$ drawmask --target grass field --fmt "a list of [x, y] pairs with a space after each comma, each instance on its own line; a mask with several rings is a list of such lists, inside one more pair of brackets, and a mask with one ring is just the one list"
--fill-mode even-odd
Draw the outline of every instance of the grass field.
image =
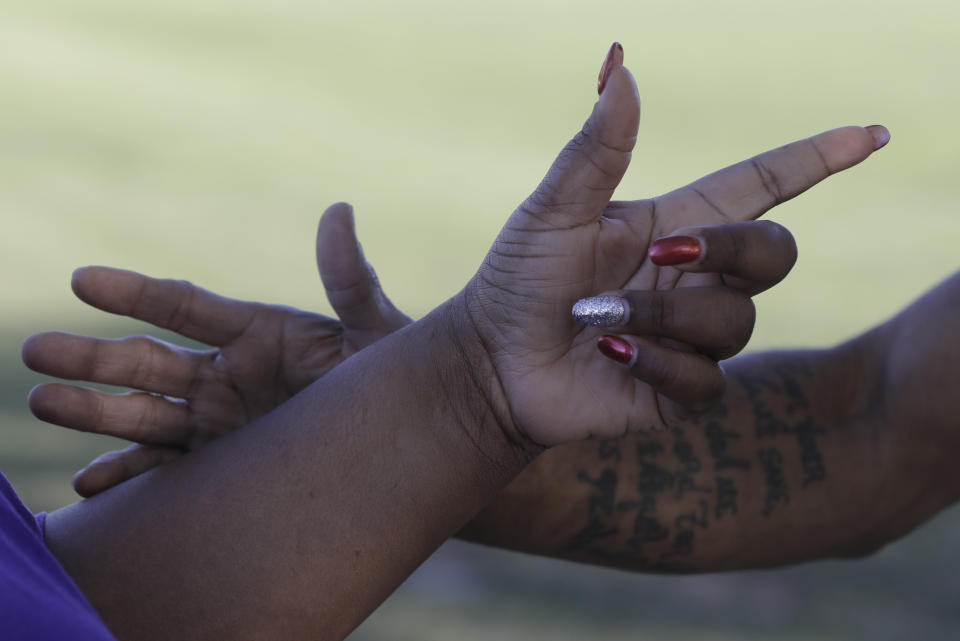
[[[69, 476], [109, 442], [39, 424], [25, 413], [24, 395], [40, 379], [19, 365], [19, 342], [33, 330], [58, 328], [112, 335], [146, 330], [87, 310], [69, 294], [69, 272], [79, 265], [99, 262], [193, 281], [229, 295], [327, 310], [313, 264], [313, 235], [319, 214], [335, 199], [354, 202], [364, 246], [395, 303], [417, 317], [458, 289], [469, 278], [507, 214], [534, 186], [556, 153], [589, 112], [601, 58], [613, 38], [622, 42], [645, 104], [638, 148], [618, 198], [654, 195], [754, 153], [835, 126], [881, 122], [893, 132], [891, 145], [863, 164], [779, 209], [773, 217], [795, 232], [802, 257], [788, 281], [759, 299], [759, 323], [751, 348], [830, 344], [879, 321], [957, 267], [960, 107], [960, 3], [945, 1], [764, 2], [760, 0], [600, 2], [396, 2], [119, 0], [0, 2], [0, 264], [4, 322], [0, 332], [0, 466], [34, 509], [49, 509], [70, 501]], [[656, 638], [928, 638], [957, 625], [957, 511], [871, 562], [820, 565], [787, 572], [665, 581], [498, 555], [460, 545], [446, 550], [357, 633], [358, 638], [635, 638], [639, 629]], [[753, 616], [758, 598], [771, 593], [762, 617]]]

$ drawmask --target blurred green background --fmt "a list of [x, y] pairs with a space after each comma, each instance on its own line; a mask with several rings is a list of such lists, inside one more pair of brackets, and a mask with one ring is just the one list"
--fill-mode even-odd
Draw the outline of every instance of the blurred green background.
[[[751, 348], [831, 344], [876, 323], [957, 267], [960, 82], [960, 4], [948, 1], [596, 1], [376, 2], [172, 0], [0, 1], [0, 266], [4, 320], [0, 333], [0, 466], [34, 510], [50, 509], [74, 500], [68, 484], [72, 472], [112, 442], [40, 424], [25, 412], [25, 393], [41, 379], [19, 363], [19, 343], [35, 330], [59, 328], [108, 336], [144, 332], [144, 327], [87, 310], [69, 294], [69, 274], [78, 264], [108, 264], [185, 279], [232, 296], [327, 310], [313, 263], [313, 235], [320, 212], [335, 199], [354, 202], [364, 247], [395, 303], [417, 317], [466, 283], [507, 214], [534, 187], [553, 157], [590, 111], [601, 59], [613, 39], [621, 40], [645, 102], [638, 149], [618, 198], [652, 196], [757, 152], [837, 125], [881, 123], [892, 129], [893, 141], [880, 154], [775, 212], [799, 240], [800, 261], [788, 281], [758, 299], [759, 321]], [[746, 639], [950, 638], [960, 624], [960, 561], [956, 553], [960, 514], [955, 510], [869, 561], [817, 564], [785, 571], [688, 578], [643, 577], [500, 553], [461, 544], [446, 546], [355, 634], [354, 639]]]

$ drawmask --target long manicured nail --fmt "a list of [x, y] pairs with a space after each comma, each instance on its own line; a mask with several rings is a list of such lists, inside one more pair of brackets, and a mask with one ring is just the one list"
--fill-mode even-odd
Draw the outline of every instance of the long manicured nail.
[[602, 93], [605, 87], [610, 74], [615, 67], [623, 64], [624, 57], [622, 45], [618, 42], [614, 42], [611, 46], [606, 55], [598, 77], [598, 95]]
[[577, 301], [572, 308], [572, 316], [579, 324], [601, 327], [608, 327], [622, 325], [627, 319], [629, 308], [623, 298], [612, 296], [595, 296]]
[[885, 146], [891, 139], [891, 135], [888, 129], [882, 125], [872, 125], [864, 128], [870, 133], [874, 140], [874, 150], [878, 150]]
[[597, 348], [603, 355], [619, 363], [626, 365], [630, 365], [634, 358], [635, 352], [633, 346], [625, 340], [617, 336], [607, 335], [603, 335], [597, 342]]
[[648, 250], [648, 254], [652, 262], [659, 266], [677, 265], [694, 261], [701, 255], [702, 249], [700, 242], [697, 238], [686, 236], [675, 236], [660, 239], [651, 244]]

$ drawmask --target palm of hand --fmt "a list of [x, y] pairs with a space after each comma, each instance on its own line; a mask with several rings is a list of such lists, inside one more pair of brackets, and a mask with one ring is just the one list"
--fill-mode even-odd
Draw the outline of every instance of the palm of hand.
[[[540, 444], [586, 437], [610, 438], [632, 431], [663, 428], [674, 408], [648, 385], [625, 374], [622, 367], [596, 356], [595, 342], [601, 331], [576, 325], [569, 317], [573, 301], [605, 291], [625, 289], [670, 289], [681, 286], [704, 286], [721, 282], [718, 274], [692, 274], [653, 264], [646, 255], [650, 242], [685, 226], [717, 224], [728, 221], [687, 187], [657, 199], [611, 203], [599, 220], [565, 229], [546, 229], [508, 224], [477, 277], [473, 308], [480, 312], [479, 326], [489, 328], [492, 359], [515, 421], [525, 434]], [[503, 286], [499, 275], [530, 269], [529, 262], [536, 265], [536, 276]], [[503, 250], [510, 247], [524, 247], [522, 254]], [[526, 218], [529, 214], [521, 209], [514, 218]], [[536, 255], [547, 246], [550, 254]]]
[[[474, 279], [464, 291], [465, 305], [492, 367], [493, 395], [509, 410], [500, 412], [515, 429], [541, 446], [592, 437], [615, 437], [631, 431], [663, 427], [682, 413], [681, 407], [611, 361], [596, 357], [594, 345], [599, 330], [578, 326], [570, 317], [571, 306], [577, 299], [619, 289], [657, 290], [736, 283], [749, 294], [752, 287], [736, 274], [691, 273], [653, 264], [646, 255], [652, 241], [688, 226], [705, 226], [750, 221], [833, 174], [863, 161], [876, 148], [869, 132], [860, 126], [837, 129], [771, 151], [707, 176], [687, 186], [651, 200], [611, 203], [611, 195], [627, 169], [639, 122], [639, 99], [631, 74], [621, 66], [611, 72], [605, 89], [583, 129], [563, 150], [537, 190], [511, 216]], [[651, 364], [647, 379], [667, 380], [678, 372]], [[656, 348], [645, 342], [648, 353]]]

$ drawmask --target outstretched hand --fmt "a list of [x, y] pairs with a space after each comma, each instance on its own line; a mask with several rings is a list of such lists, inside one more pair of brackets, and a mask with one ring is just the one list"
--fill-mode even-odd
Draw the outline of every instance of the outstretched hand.
[[[537, 190], [511, 217], [478, 273], [460, 296], [494, 373], [486, 397], [500, 404], [501, 421], [528, 441], [544, 445], [593, 436], [612, 436], [633, 430], [662, 427], [716, 399], [725, 384], [717, 361], [742, 350], [753, 328], [754, 311], [749, 297], [779, 282], [793, 265], [797, 252], [788, 231], [772, 222], [752, 220], [834, 173], [860, 162], [887, 140], [884, 128], [841, 128], [759, 155], [658, 198], [635, 201], [609, 201], [629, 162], [639, 122], [639, 99], [631, 74], [621, 65], [622, 53], [615, 46], [604, 68], [601, 98], [582, 132], [565, 148]], [[342, 322], [291, 308], [230, 300], [182, 282], [157, 280], [125, 271], [97, 267], [78, 269], [73, 282], [78, 296], [95, 307], [144, 320], [214, 346], [208, 351], [188, 350], [146, 337], [106, 340], [50, 332], [33, 336], [24, 344], [24, 360], [32, 369], [58, 377], [119, 385], [145, 391], [120, 396], [59, 384], [40, 385], [31, 393], [30, 408], [39, 418], [72, 428], [116, 435], [139, 444], [100, 457], [76, 476], [74, 486], [87, 497], [203, 444], [271, 410], [356, 351], [410, 322], [384, 295], [356, 240], [349, 206], [338, 203], [325, 212], [318, 235], [318, 262], [328, 297]], [[569, 312], [574, 300], [607, 293], [623, 308], [598, 346], [621, 365], [601, 358], [594, 349], [601, 330], [573, 323]]]
[[[634, 78], [622, 64], [622, 50], [615, 44], [601, 72], [601, 95], [584, 127], [563, 150], [540, 185], [510, 217], [479, 270], [462, 294], [463, 304], [489, 365], [483, 392], [504, 431], [520, 443], [547, 446], [590, 437], [613, 438], [628, 432], [663, 428], [707, 406], [722, 394], [725, 379], [716, 359], [742, 349], [753, 326], [752, 306], [744, 297], [780, 281], [795, 261], [794, 243], [782, 226], [753, 220], [834, 173], [857, 164], [886, 142], [887, 130], [850, 127], [830, 131], [741, 162], [660, 197], [632, 202], [610, 202], [629, 164], [639, 125], [640, 105]], [[569, 311], [574, 301], [602, 293], [613, 294], [632, 304], [615, 336], [600, 339], [599, 347], [620, 365], [596, 356], [599, 331], [570, 322]], [[698, 348], [695, 353], [648, 339], [652, 335], [676, 340]], [[701, 288], [696, 298], [677, 287]]]
[[202, 445], [265, 414], [364, 347], [412, 321], [386, 298], [356, 239], [351, 206], [341, 203], [329, 207], [320, 221], [317, 239], [318, 267], [330, 302], [341, 320], [282, 306], [241, 301], [219, 296], [187, 282], [155, 279], [132, 272], [104, 267], [87, 267], [76, 270], [71, 284], [79, 299], [104, 311], [129, 316], [214, 347], [208, 350], [187, 349], [144, 335], [111, 340], [50, 331], [30, 337], [23, 346], [23, 360], [33, 370], [61, 378], [122, 386], [142, 391], [123, 394], [111, 394], [87, 388], [54, 383], [39, 384], [30, 394], [30, 408], [39, 419], [75, 429], [113, 435], [136, 442], [126, 449], [101, 455], [74, 477], [74, 487], [81, 496], [90, 496]]

